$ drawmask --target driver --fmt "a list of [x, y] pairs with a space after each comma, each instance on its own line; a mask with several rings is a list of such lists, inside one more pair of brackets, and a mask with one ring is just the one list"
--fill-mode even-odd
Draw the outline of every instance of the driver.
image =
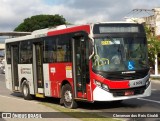
[[116, 55], [114, 55], [111, 60], [111, 62], [113, 62], [115, 64], [120, 64], [121, 59], [120, 56]]

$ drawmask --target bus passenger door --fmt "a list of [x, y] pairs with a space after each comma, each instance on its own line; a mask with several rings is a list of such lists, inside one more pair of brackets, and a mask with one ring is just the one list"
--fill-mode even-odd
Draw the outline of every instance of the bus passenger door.
[[19, 87], [18, 74], [18, 62], [19, 56], [18, 58], [19, 52], [18, 54], [19, 50], [18, 45], [14, 45], [12, 46], [11, 47], [11, 65], [12, 77], [13, 91], [15, 91], [19, 90], [18, 87]]
[[43, 61], [42, 63], [43, 57], [42, 58], [43, 54], [43, 50], [42, 46], [43, 47], [41, 43], [34, 43], [33, 46], [33, 63], [34, 79], [34, 86], [36, 97], [40, 97], [43, 98], [44, 96], [44, 87], [43, 72]]
[[73, 51], [73, 68], [74, 82], [74, 86], [75, 90], [74, 88], [76, 94], [75, 95], [76, 98], [85, 98], [83, 99], [87, 98], [86, 89], [86, 84], [89, 77], [89, 71], [88, 50], [86, 37], [83, 35], [79, 35], [81, 36], [77, 36], [73, 37], [72, 45]]

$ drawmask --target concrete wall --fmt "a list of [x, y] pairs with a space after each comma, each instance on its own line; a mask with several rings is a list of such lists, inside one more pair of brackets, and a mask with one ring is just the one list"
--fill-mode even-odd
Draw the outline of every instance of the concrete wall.
[[5, 44], [0, 44], [0, 50], [4, 50], [5, 48]]

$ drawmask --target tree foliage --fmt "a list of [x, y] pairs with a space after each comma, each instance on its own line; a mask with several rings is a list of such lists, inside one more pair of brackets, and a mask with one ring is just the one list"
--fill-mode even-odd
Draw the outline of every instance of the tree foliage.
[[23, 22], [14, 29], [14, 31], [18, 31], [25, 32], [23, 31], [27, 32], [31, 32], [35, 30], [42, 29], [55, 26], [59, 25], [66, 24], [66, 22], [65, 18], [62, 18], [64, 17], [57, 14], [55, 15], [39, 15], [33, 16], [29, 18], [24, 19], [24, 22]]
[[[150, 53], [148, 53], [150, 65], [153, 66], [155, 63], [155, 55], [159, 55], [157, 54], [160, 53], [160, 40], [155, 36], [154, 35], [151, 29], [151, 28], [146, 26], [145, 28], [146, 32], [146, 34], [148, 42], [148, 52]], [[160, 61], [160, 58], [157, 59]]]

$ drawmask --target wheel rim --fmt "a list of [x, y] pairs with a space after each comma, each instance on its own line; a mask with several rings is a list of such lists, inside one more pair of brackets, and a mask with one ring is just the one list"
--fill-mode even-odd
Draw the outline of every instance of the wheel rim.
[[28, 94], [28, 87], [25, 85], [24, 84], [23, 90], [24, 96], [27, 96]]
[[72, 95], [71, 91], [67, 90], [64, 95], [64, 98], [66, 102], [72, 102]]

